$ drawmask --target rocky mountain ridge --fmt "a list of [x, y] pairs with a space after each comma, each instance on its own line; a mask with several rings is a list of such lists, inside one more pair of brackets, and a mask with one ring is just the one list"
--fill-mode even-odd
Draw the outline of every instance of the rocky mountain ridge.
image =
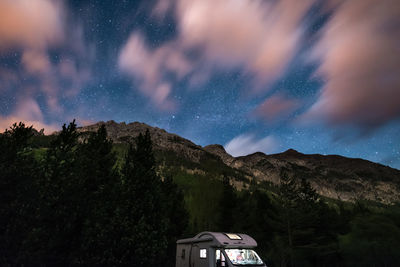
[[[400, 201], [400, 170], [361, 159], [357, 159], [334, 155], [304, 154], [291, 149], [281, 153], [268, 155], [258, 152], [246, 156], [236, 157], [229, 155], [221, 145], [210, 145], [203, 147], [195, 144], [189, 140], [156, 127], [152, 127], [143, 123], [135, 122], [127, 124], [110, 121], [101, 122], [88, 126], [78, 128], [78, 131], [83, 133], [95, 131], [104, 124], [111, 139], [116, 143], [127, 143], [139, 134], [149, 130], [154, 146], [155, 151], [166, 151], [175, 153], [177, 161], [183, 160], [195, 163], [201, 166], [204, 159], [212, 159], [223, 168], [231, 168], [235, 172], [245, 176], [249, 182], [254, 179], [259, 183], [264, 181], [279, 184], [282, 173], [299, 178], [307, 179], [319, 194], [331, 198], [345, 200], [353, 200], [359, 198], [388, 203]], [[237, 182], [233, 184], [240, 187]], [[189, 173], [194, 171], [188, 169]]]

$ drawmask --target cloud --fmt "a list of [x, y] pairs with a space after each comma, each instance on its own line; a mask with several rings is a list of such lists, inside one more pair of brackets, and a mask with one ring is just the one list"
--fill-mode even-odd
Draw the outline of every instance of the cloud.
[[254, 112], [256, 116], [266, 120], [272, 122], [276, 121], [289, 115], [294, 111], [300, 106], [300, 102], [294, 99], [290, 99], [285, 96], [281, 94], [276, 94], [266, 99], [263, 103], [258, 106]]
[[12, 115], [6, 116], [0, 116], [0, 132], [3, 132], [10, 127], [15, 123], [24, 122], [26, 126], [32, 126], [32, 124], [35, 129], [39, 130], [45, 128], [45, 134], [50, 134], [55, 131], [59, 128], [56, 124], [47, 124], [43, 122], [43, 115], [41, 110], [37, 102], [33, 99], [27, 98], [17, 103], [16, 111]]
[[0, 45], [0, 49], [3, 49], [17, 46], [30, 49], [43, 50], [48, 46], [60, 42], [63, 38], [63, 23], [64, 13], [60, 3], [60, 1], [40, 0], [20, 0], [16, 1], [12, 0], [4, 0], [0, 2], [0, 36], [1, 40]]
[[353, 0], [344, 2], [337, 6], [331, 19], [323, 29], [321, 38], [313, 50], [313, 58], [321, 62], [317, 74], [325, 83], [316, 102], [302, 118], [307, 121], [322, 120], [334, 125], [353, 125], [364, 131], [372, 130], [382, 125], [400, 117], [400, 2], [396, 0], [383, 0], [378, 3], [373, 0]]
[[312, 0], [298, 1], [286, 0], [272, 1], [202, 0], [179, 0], [177, 6], [178, 23], [183, 43], [189, 47], [201, 47], [207, 60], [223, 68], [243, 67], [256, 76], [257, 81], [264, 85], [272, 83], [282, 75], [299, 46], [303, 29], [302, 19], [312, 4]]
[[7, 128], [8, 129], [15, 123], [23, 122], [27, 127], [31, 126], [35, 129], [39, 131], [44, 128], [44, 134], [48, 135], [60, 130], [59, 126], [55, 124], [47, 124], [41, 121], [33, 120], [27, 120], [24, 118], [17, 117], [11, 116], [1, 116], [0, 114], [0, 133], [4, 132]]
[[[0, 68], [0, 76], [1, 90], [21, 102], [28, 98], [40, 95], [44, 97], [46, 109], [50, 111], [52, 116], [64, 116], [64, 111], [59, 103], [60, 99], [76, 96], [91, 77], [91, 63], [93, 59], [93, 50], [84, 40], [84, 35], [82, 29], [76, 21], [73, 22], [63, 1], [43, 0], [2, 0], [0, 4], [0, 53], [6, 55], [10, 54], [21, 55], [20, 60], [21, 64], [16, 68]], [[27, 119], [28, 112], [18, 119]], [[53, 60], [56, 54], [58, 60]], [[19, 112], [16, 109], [13, 113]]]
[[253, 93], [268, 90], [270, 85], [283, 75], [301, 43], [304, 26], [302, 22], [305, 15], [315, 0], [294, 1], [290, 0], [267, 1], [253, 0], [179, 0], [175, 1], [165, 0], [159, 0], [153, 10], [153, 15], [162, 18], [169, 10], [173, 10], [176, 18], [178, 32], [176, 38], [154, 49], [150, 49], [141, 33], [133, 32], [120, 51], [119, 62], [120, 69], [135, 80], [141, 80], [139, 84], [139, 90], [161, 108], [172, 105], [169, 96], [160, 98], [156, 92], [160, 88], [169, 88], [169, 94], [173, 91], [175, 84], [187, 80], [190, 87], [199, 87], [210, 78], [214, 71], [228, 71], [242, 69], [254, 78], [252, 86]]
[[[60, 131], [61, 127], [61, 123], [45, 123], [45, 117], [38, 103], [32, 98], [25, 98], [27, 97], [21, 99], [16, 103], [16, 107], [14, 111], [11, 115], [5, 116], [0, 116], [0, 133], [11, 127], [15, 123], [24, 122], [26, 126], [32, 126], [37, 130], [44, 129], [44, 133], [48, 135], [56, 131]], [[85, 126], [90, 125], [95, 123], [95, 121], [83, 118], [68, 117], [65, 123], [72, 122], [75, 118], [75, 122], [80, 126]]]
[[47, 56], [43, 51], [27, 50], [23, 52], [22, 61], [22, 62], [26, 69], [28, 73], [40, 75], [50, 71], [51, 67], [51, 65]]
[[166, 0], [162, 1], [158, 1], [155, 5], [152, 11], [152, 16], [162, 20], [166, 15], [167, 13], [171, 8], [173, 4], [174, 3], [170, 0]]
[[175, 105], [173, 101], [169, 97], [172, 90], [172, 82], [165, 78], [168, 74], [175, 76], [176, 79], [181, 79], [193, 70], [193, 66], [179, 50], [179, 44], [174, 42], [170, 42], [154, 50], [150, 50], [146, 44], [142, 34], [134, 31], [120, 53], [119, 60], [119, 66], [121, 70], [139, 81], [140, 85], [139, 90], [153, 101], [159, 108], [169, 110], [173, 109]]
[[255, 136], [250, 134], [245, 134], [237, 136], [230, 141], [224, 146], [228, 153], [235, 157], [242, 156], [257, 152], [272, 153], [277, 149], [278, 145], [278, 141], [272, 136], [268, 136], [264, 138], [257, 140]]

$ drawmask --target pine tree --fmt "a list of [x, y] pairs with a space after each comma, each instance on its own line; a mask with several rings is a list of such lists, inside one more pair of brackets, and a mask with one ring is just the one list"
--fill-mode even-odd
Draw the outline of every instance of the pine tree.
[[105, 265], [113, 263], [113, 253], [110, 245], [110, 241], [113, 237], [113, 219], [116, 209], [119, 178], [114, 167], [116, 163], [116, 157], [114, 152], [112, 152], [112, 141], [107, 138], [107, 131], [103, 124], [96, 133], [91, 133], [88, 139], [84, 143], [80, 145], [78, 150], [79, 156], [79, 172], [82, 194], [85, 215], [82, 227], [82, 239], [79, 253], [75, 257], [74, 262], [86, 265]]
[[304, 179], [300, 187], [299, 187], [295, 178], [293, 177], [289, 177], [286, 173], [282, 173], [277, 199], [280, 210], [274, 222], [276, 230], [275, 241], [275, 255], [281, 255], [279, 261], [290, 266], [298, 266], [299, 262], [299, 252], [301, 248], [309, 245], [309, 238], [312, 234], [312, 230], [309, 226], [310, 219], [313, 220], [317, 219], [306, 211], [313, 210], [315, 197], [314, 192]]
[[31, 238], [31, 254], [35, 255], [37, 262], [33, 264], [41, 264], [44, 262], [50, 265], [65, 266], [71, 264], [78, 253], [81, 241], [81, 230], [83, 226], [85, 215], [85, 207], [83, 186], [79, 172], [78, 135], [75, 120], [67, 126], [64, 124], [62, 130], [51, 144], [47, 152], [44, 162], [44, 167], [45, 173], [40, 182], [41, 191], [40, 204], [38, 212], [38, 226]]
[[274, 240], [274, 248], [271, 254], [272, 256], [281, 255], [274, 260], [284, 265], [293, 266], [308, 266], [326, 264], [326, 257], [331, 259], [337, 256], [336, 236], [333, 233], [334, 229], [328, 225], [321, 225], [327, 222], [328, 218], [332, 223], [338, 220], [337, 213], [321, 202], [318, 195], [307, 180], [303, 179], [298, 183], [295, 177], [289, 177], [284, 173], [281, 178], [281, 182], [277, 198], [277, 202], [280, 209], [274, 220], [275, 235]]
[[231, 184], [228, 176], [224, 174], [222, 184], [223, 182], [223, 189], [219, 204], [219, 210], [217, 215], [218, 217], [217, 223], [218, 231], [227, 232], [231, 232], [233, 229], [235, 221], [235, 216], [237, 215], [242, 216], [236, 213], [241, 213], [241, 210], [237, 206], [237, 198], [236, 193], [234, 188]]
[[162, 196], [161, 181], [155, 170], [155, 161], [152, 149], [152, 144], [149, 132], [148, 130], [144, 135], [140, 134], [135, 141], [135, 147], [131, 144], [125, 159], [125, 162], [121, 172], [123, 177], [118, 221], [120, 229], [119, 237], [121, 238], [118, 248], [118, 252], [121, 260], [121, 264], [133, 266], [159, 266], [159, 260], [163, 258], [167, 244], [166, 235], [167, 222], [162, 215]]
[[32, 225], [35, 218], [36, 203], [38, 198], [36, 181], [40, 171], [33, 157], [30, 145], [31, 138], [33, 135], [32, 127], [26, 127], [24, 123], [15, 124], [11, 128], [0, 135], [0, 236], [0, 265], [6, 265], [10, 264], [15, 265], [22, 263], [26, 253], [24, 249], [25, 240], [32, 230]]
[[162, 266], [171, 267], [175, 266], [175, 260], [177, 260], [173, 256], [176, 252], [176, 241], [182, 238], [186, 231], [188, 227], [189, 219], [189, 215], [185, 207], [184, 196], [183, 192], [178, 187], [174, 182], [171, 176], [167, 175], [162, 184], [163, 194], [163, 205], [164, 215], [167, 220], [167, 227], [166, 234], [168, 245], [166, 251], [166, 258]]

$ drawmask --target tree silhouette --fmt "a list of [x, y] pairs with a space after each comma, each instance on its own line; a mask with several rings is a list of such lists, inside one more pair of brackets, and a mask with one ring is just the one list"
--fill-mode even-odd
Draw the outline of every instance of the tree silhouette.
[[166, 218], [162, 216], [162, 200], [161, 178], [156, 174], [155, 167], [155, 161], [152, 149], [152, 144], [149, 131], [146, 131], [145, 135], [139, 134], [135, 141], [135, 145], [131, 144], [125, 159], [124, 165], [121, 171], [122, 175], [122, 184], [118, 223], [121, 229], [120, 236], [119, 252], [121, 263], [132, 266], [158, 266], [160, 259], [164, 259], [167, 242], [166, 234], [167, 226]]
[[175, 258], [170, 255], [175, 255], [176, 249], [176, 240], [183, 238], [183, 236], [187, 231], [189, 219], [189, 215], [185, 207], [184, 196], [183, 192], [178, 187], [174, 182], [171, 176], [167, 175], [162, 184], [163, 196], [163, 206], [162, 210], [164, 214], [163, 216], [167, 219], [167, 224], [166, 235], [168, 246], [167, 244], [166, 255], [167, 256], [162, 266], [171, 267], [175, 266]]
[[79, 178], [82, 185], [82, 194], [84, 206], [84, 220], [82, 224], [82, 229], [81, 250], [78, 257], [74, 261], [78, 262], [85, 265], [106, 265], [115, 263], [115, 256], [110, 242], [113, 238], [114, 225], [113, 220], [117, 207], [117, 199], [119, 187], [119, 177], [115, 168], [116, 160], [115, 154], [112, 150], [112, 141], [107, 138], [107, 131], [103, 124], [96, 133], [91, 133], [88, 139], [80, 145], [78, 150], [79, 156]]
[[22, 123], [14, 124], [11, 128], [0, 135], [0, 236], [0, 265], [13, 264], [17, 264], [22, 261], [25, 256], [24, 242], [26, 237], [31, 232], [31, 223], [35, 217], [36, 203], [38, 198], [36, 181], [39, 175], [40, 170], [34, 160], [30, 146], [30, 142], [33, 135], [32, 127], [27, 127]]
[[222, 181], [223, 185], [223, 189], [219, 203], [218, 207], [217, 222], [218, 231], [227, 232], [232, 232], [235, 222], [235, 215], [241, 216], [242, 211], [237, 205], [237, 198], [235, 190], [231, 184], [228, 176], [225, 173]]

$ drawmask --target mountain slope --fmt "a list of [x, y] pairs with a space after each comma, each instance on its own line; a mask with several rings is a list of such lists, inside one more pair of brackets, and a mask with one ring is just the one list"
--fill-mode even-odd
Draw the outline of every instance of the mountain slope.
[[93, 125], [78, 128], [78, 131], [84, 134], [88, 132], [95, 131], [103, 124], [105, 125], [109, 136], [115, 143], [126, 143], [130, 141], [140, 133], [149, 130], [159, 162], [165, 166], [179, 166], [189, 172], [199, 172], [205, 174], [214, 172], [218, 175], [228, 175], [235, 180], [234, 185], [240, 188], [255, 179], [258, 183], [264, 181], [278, 185], [281, 175], [285, 175], [307, 179], [317, 191], [321, 195], [332, 198], [344, 200], [352, 200], [360, 198], [387, 203], [400, 201], [400, 171], [386, 166], [361, 159], [356, 159], [335, 155], [323, 155], [315, 154], [309, 155], [303, 154], [291, 149], [282, 153], [267, 155], [260, 152], [240, 157], [231, 157], [221, 145], [211, 145], [204, 147], [197, 145], [192, 142], [177, 135], [169, 133], [162, 129], [137, 122], [127, 124], [109, 121], [107, 122], [100, 122]]

